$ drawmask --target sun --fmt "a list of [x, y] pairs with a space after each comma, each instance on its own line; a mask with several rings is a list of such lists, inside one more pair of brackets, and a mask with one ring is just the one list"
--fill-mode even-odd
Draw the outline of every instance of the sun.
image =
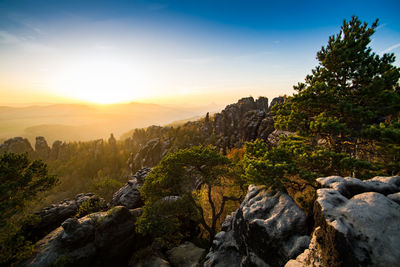
[[52, 86], [59, 93], [67, 97], [99, 104], [109, 104], [140, 99], [146, 96], [145, 91], [141, 88], [144, 88], [146, 75], [132, 64], [119, 59], [103, 57], [101, 58], [88, 58], [71, 60], [61, 65], [54, 77]]

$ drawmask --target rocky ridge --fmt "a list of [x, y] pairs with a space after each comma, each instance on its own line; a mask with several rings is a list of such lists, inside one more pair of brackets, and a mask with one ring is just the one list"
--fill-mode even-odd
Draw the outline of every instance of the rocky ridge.
[[[314, 227], [310, 232], [306, 215], [286, 193], [273, 191], [263, 186], [250, 185], [247, 194], [239, 209], [228, 216], [222, 226], [222, 231], [215, 236], [212, 246], [205, 259], [204, 266], [356, 266], [396, 266], [400, 259], [400, 206], [398, 202], [400, 191], [400, 177], [377, 177], [364, 181], [348, 177], [331, 176], [317, 179], [322, 188], [318, 189], [314, 207]], [[137, 191], [151, 169], [145, 168], [134, 175], [127, 184], [114, 194], [113, 202], [109, 204], [109, 210], [92, 213], [80, 218], [75, 216], [77, 208], [85, 202], [97, 198], [92, 194], [80, 194], [74, 199], [54, 205], [41, 211], [42, 222], [50, 232], [35, 244], [35, 254], [20, 266], [43, 266], [52, 264], [104, 266], [105, 263], [121, 266], [198, 266], [204, 251], [189, 242], [185, 243], [164, 253], [154, 251], [143, 258], [139, 251], [150, 247], [151, 240], [137, 233], [134, 222], [141, 213], [141, 208], [129, 208], [139, 205], [136, 199]]]
[[[226, 108], [212, 117], [207, 114], [204, 120], [200, 120], [186, 123], [183, 127], [190, 128], [194, 131], [187, 146], [198, 144], [212, 144], [224, 151], [233, 148], [241, 148], [246, 141], [251, 141], [260, 138], [268, 142], [272, 140], [271, 145], [276, 144], [280, 134], [288, 134], [288, 132], [275, 132], [273, 114], [271, 111], [272, 106], [284, 102], [284, 97], [274, 98], [269, 106], [268, 99], [264, 97], [259, 97], [256, 101], [253, 97], [241, 98], [237, 103], [226, 106]], [[132, 142], [139, 143], [139, 149], [137, 153], [132, 154], [128, 162], [131, 170], [135, 171], [144, 167], [151, 167], [155, 166], [167, 152], [174, 148], [174, 144], [177, 140], [169, 135], [168, 131], [169, 127], [162, 127], [152, 126], [145, 130], [135, 133]], [[269, 138], [272, 133], [273, 137]]]
[[355, 178], [333, 176], [317, 179], [322, 188], [317, 190], [317, 198], [314, 205], [314, 216], [315, 226], [309, 237], [306, 228], [305, 216], [286, 193], [275, 193], [263, 187], [250, 186], [246, 197], [239, 209], [227, 217], [222, 227], [222, 232], [218, 233], [208, 254], [204, 266], [284, 266], [288, 267], [315, 266], [397, 266], [400, 261], [400, 207], [398, 200], [400, 189], [400, 177], [377, 177], [363, 181]]

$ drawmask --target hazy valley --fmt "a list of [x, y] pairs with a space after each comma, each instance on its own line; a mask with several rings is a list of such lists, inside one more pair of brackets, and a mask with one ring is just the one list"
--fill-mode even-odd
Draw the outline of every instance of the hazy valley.
[[163, 125], [200, 116], [204, 116], [206, 112], [216, 112], [220, 107], [215, 104], [201, 107], [186, 108], [175, 106], [171, 107], [153, 104], [133, 103], [127, 104], [93, 105], [67, 104], [58, 104], [43, 106], [13, 107], [8, 107], [4, 106], [0, 107], [0, 141], [16, 136], [20, 136], [34, 142], [36, 136], [44, 136], [51, 145], [55, 140], [68, 141], [86, 141], [107, 138], [112, 133], [118, 138], [123, 134], [135, 128], [143, 128], [152, 125]]

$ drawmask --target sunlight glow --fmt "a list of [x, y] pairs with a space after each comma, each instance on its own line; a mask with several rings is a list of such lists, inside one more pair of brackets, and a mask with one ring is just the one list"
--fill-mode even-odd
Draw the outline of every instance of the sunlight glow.
[[82, 59], [71, 59], [61, 65], [55, 75], [52, 83], [52, 87], [64, 96], [99, 104], [107, 104], [130, 101], [145, 97], [147, 93], [140, 89], [145, 87], [147, 78], [147, 74], [142, 71], [138, 68], [118, 58], [112, 57], [104, 57], [100, 58], [89, 57]]

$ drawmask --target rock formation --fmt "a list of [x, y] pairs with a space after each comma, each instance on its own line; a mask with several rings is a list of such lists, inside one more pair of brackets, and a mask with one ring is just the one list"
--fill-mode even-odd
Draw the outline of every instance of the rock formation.
[[317, 179], [322, 186], [327, 187], [318, 190], [314, 210], [316, 226], [310, 246], [295, 260], [288, 262], [286, 266], [290, 267], [299, 266], [398, 266], [400, 259], [400, 205], [393, 200], [393, 195], [397, 195], [400, 190], [400, 177], [377, 177], [364, 181], [353, 178], [333, 176]]
[[151, 170], [150, 168], [143, 168], [136, 173], [128, 182], [126, 185], [121, 188], [113, 195], [110, 205], [115, 206], [119, 206], [117, 205], [128, 207], [126, 208], [132, 209], [137, 208], [143, 205], [143, 202], [140, 195], [139, 188], [143, 185], [145, 178]]
[[306, 234], [307, 228], [306, 215], [297, 207], [295, 203], [287, 194], [280, 192], [274, 192], [269, 190], [263, 186], [250, 186], [247, 194], [239, 209], [227, 218], [222, 226], [222, 231], [216, 235], [211, 249], [206, 258], [205, 266], [282, 266], [290, 259], [295, 257], [303, 251], [308, 246], [310, 239]]
[[203, 254], [205, 250], [195, 246], [193, 243], [187, 241], [179, 246], [171, 249], [172, 250], [167, 251], [167, 254], [169, 262], [175, 267], [197, 267], [200, 259]]
[[45, 159], [49, 158], [51, 150], [47, 143], [46, 139], [42, 136], [38, 136], [37, 138], [36, 136], [35, 151], [36, 153], [39, 158], [44, 159]]
[[168, 139], [159, 138], [155, 138], [146, 142], [135, 155], [132, 155], [128, 162], [130, 169], [134, 171], [146, 167], [151, 167], [155, 166], [168, 151], [172, 143], [168, 141]]
[[22, 264], [22, 266], [107, 266], [127, 266], [132, 250], [146, 244], [146, 240], [135, 232], [135, 222], [137, 218], [141, 213], [141, 209], [131, 210], [121, 206], [112, 209], [106, 212], [93, 213], [79, 219], [75, 218], [70, 218], [63, 222], [61, 227], [56, 229], [41, 240], [35, 244], [35, 253], [31, 258]]
[[15, 137], [5, 141], [4, 143], [0, 145], [0, 154], [6, 152], [18, 153], [19, 154], [27, 152], [30, 154], [34, 151], [28, 139], [20, 137]]
[[[92, 193], [87, 193], [85, 194], [79, 194], [73, 199], [69, 200], [65, 200], [58, 203], [45, 208], [36, 214], [40, 219], [38, 223], [32, 225], [26, 226], [25, 232], [27, 232], [30, 234], [31, 240], [38, 240], [56, 228], [60, 226], [62, 222], [71, 217], [75, 216], [78, 212], [83, 203], [88, 202], [95, 205], [91, 206], [100, 208], [106, 206], [105, 200]], [[96, 211], [95, 209], [90, 212]]]

